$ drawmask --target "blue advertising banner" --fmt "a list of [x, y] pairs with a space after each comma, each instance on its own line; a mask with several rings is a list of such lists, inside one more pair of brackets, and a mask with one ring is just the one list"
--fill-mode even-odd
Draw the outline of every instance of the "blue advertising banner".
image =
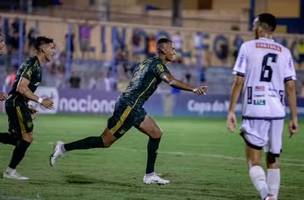
[[[225, 117], [229, 106], [229, 95], [215, 95], [197, 96], [189, 93], [167, 94], [158, 94], [156, 93], [147, 101], [144, 107], [150, 115], [159, 116], [175, 116], [220, 117]], [[47, 96], [52, 98], [54, 102], [54, 110], [47, 110], [34, 103], [30, 103], [41, 113], [51, 114], [62, 113], [75, 113], [94, 114], [111, 115], [114, 109], [115, 103], [119, 93], [115, 92], [109, 92], [94, 90], [70, 89], [59, 89], [52, 87], [39, 87], [36, 93], [43, 98]], [[298, 98], [298, 112], [300, 117], [304, 117], [304, 98]], [[236, 112], [240, 115], [242, 106], [239, 102], [236, 107]], [[287, 113], [289, 113], [289, 109], [287, 107]]]

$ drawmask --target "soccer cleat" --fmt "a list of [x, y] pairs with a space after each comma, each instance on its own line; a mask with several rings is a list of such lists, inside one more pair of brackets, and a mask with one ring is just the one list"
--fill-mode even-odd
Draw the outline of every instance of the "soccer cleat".
[[20, 180], [29, 180], [29, 178], [21, 175], [20, 174], [15, 171], [17, 170], [5, 170], [7, 171], [3, 172], [3, 178], [11, 179]]
[[143, 179], [143, 182], [146, 184], [156, 184], [163, 185], [171, 183], [169, 182], [171, 181], [162, 178], [154, 172], [150, 174], [146, 174]]
[[50, 159], [50, 165], [53, 167], [55, 164], [56, 160], [58, 157], [62, 157], [64, 154], [63, 147], [64, 143], [61, 141], [57, 141], [56, 146], [55, 146], [53, 154], [51, 154]]
[[267, 196], [264, 200], [274, 200], [276, 199], [272, 196], [271, 195]]

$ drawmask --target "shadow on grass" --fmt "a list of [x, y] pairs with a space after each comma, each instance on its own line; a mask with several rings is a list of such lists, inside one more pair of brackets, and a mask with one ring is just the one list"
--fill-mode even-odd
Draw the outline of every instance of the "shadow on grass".
[[98, 179], [86, 176], [77, 174], [72, 174], [70, 175], [65, 175], [65, 182], [73, 184], [93, 184], [98, 183], [101, 181], [99, 180]]
[[98, 183], [100, 184], [109, 185], [125, 187], [135, 187], [136, 185], [128, 183], [125, 183], [114, 181], [99, 179], [82, 175], [76, 174], [71, 174], [69, 175], [65, 175], [65, 180], [67, 183], [74, 184], [94, 184]]

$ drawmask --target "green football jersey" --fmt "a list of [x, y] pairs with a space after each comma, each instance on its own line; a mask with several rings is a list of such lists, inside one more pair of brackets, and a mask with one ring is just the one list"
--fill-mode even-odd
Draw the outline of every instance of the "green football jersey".
[[161, 59], [157, 57], [152, 57], [154, 58], [149, 58], [145, 60], [141, 63], [136, 66], [135, 70], [128, 86], [126, 90], [120, 95], [120, 100], [122, 100], [132, 107], [141, 107], [149, 98], [155, 91], [162, 80], [161, 77], [164, 73], [170, 73], [168, 69]]
[[42, 70], [37, 57], [36, 56], [30, 58], [25, 62], [21, 64], [20, 68], [18, 70], [16, 77], [16, 79], [10, 92], [8, 93], [11, 95], [19, 95], [17, 96], [21, 95], [16, 91], [19, 80], [23, 77], [29, 80], [30, 82], [28, 86], [31, 91], [34, 92], [36, 92], [35, 91], [39, 85], [42, 79]]

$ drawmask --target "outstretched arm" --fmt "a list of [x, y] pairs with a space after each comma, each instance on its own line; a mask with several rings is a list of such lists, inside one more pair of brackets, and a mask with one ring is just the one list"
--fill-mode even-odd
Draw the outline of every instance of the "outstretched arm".
[[228, 110], [227, 122], [227, 127], [232, 133], [235, 130], [237, 122], [235, 112], [235, 108], [240, 94], [244, 83], [244, 77], [236, 75], [233, 83], [231, 96], [230, 98], [230, 102]]
[[169, 73], [163, 73], [163, 75], [161, 77], [163, 81], [167, 83], [171, 86], [175, 88], [183, 90], [192, 92], [198, 95], [205, 95], [207, 90], [207, 86], [204, 86], [194, 87], [190, 85], [179, 80], [178, 80]]

